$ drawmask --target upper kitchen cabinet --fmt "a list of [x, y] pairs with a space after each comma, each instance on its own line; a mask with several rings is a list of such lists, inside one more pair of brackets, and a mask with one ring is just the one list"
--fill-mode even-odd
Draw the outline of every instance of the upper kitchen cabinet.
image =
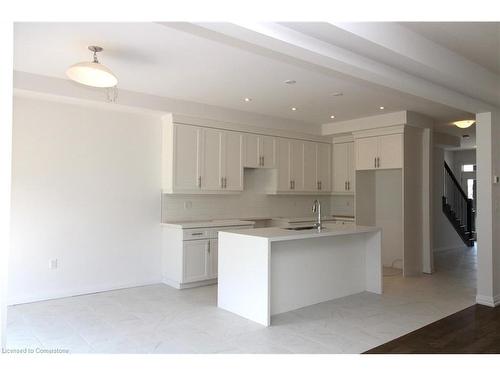
[[274, 192], [299, 193], [328, 193], [331, 189], [331, 145], [326, 143], [299, 140], [283, 138], [278, 138], [277, 145], [277, 182]]
[[278, 151], [277, 164], [277, 192], [290, 192], [303, 191], [304, 187], [304, 178], [303, 174], [304, 158], [304, 149], [302, 141], [285, 138], [278, 138], [277, 147]]
[[244, 139], [244, 155], [243, 166], [251, 168], [276, 168], [276, 138], [274, 137], [254, 134], [249, 133], [245, 133], [243, 137]]
[[403, 133], [377, 135], [373, 135], [373, 132], [367, 132], [366, 134], [360, 133], [355, 136], [354, 146], [355, 148], [355, 170], [393, 169], [403, 168]]
[[314, 142], [303, 142], [303, 189], [301, 190], [308, 191], [314, 191], [319, 190], [319, 182], [317, 176], [317, 144]]
[[324, 143], [316, 143], [316, 174], [317, 172], [316, 178], [317, 182], [316, 185], [316, 189], [321, 192], [331, 192], [331, 145]]
[[173, 193], [177, 192], [188, 193], [200, 192], [201, 183], [202, 161], [202, 128], [194, 126], [182, 125], [164, 124], [162, 130], [162, 184], [164, 192]]
[[332, 189], [334, 194], [352, 194], [355, 190], [355, 180], [354, 151], [354, 142], [344, 142], [340, 143], [333, 143], [333, 187]]
[[243, 152], [244, 136], [242, 133], [230, 131], [223, 132], [221, 165], [223, 181], [223, 189], [226, 191], [243, 191]]
[[168, 123], [163, 125], [163, 144], [162, 157], [163, 179], [163, 191], [167, 193], [214, 193], [237, 192], [243, 190], [243, 133], [179, 124]]

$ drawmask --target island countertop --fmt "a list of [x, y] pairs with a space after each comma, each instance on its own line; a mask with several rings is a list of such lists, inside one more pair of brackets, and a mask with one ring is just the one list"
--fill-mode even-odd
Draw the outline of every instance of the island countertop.
[[348, 225], [326, 223], [320, 232], [316, 229], [300, 230], [292, 230], [276, 227], [227, 230], [218, 233], [230, 233], [245, 236], [264, 238], [270, 242], [296, 240], [301, 239], [324, 237], [333, 236], [340, 236], [376, 232], [382, 230], [378, 227], [370, 226]]

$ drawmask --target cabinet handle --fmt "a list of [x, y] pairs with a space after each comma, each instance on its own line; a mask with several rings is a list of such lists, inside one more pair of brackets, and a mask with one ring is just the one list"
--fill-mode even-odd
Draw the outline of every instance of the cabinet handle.
[[322, 183], [323, 182], [319, 181], [319, 190], [322, 190]]
[[292, 180], [290, 180], [290, 190], [292, 190]]
[[224, 179], [225, 178], [221, 177], [220, 182], [221, 188], [224, 188]]
[[345, 190], [347, 191], [348, 190], [347, 185], [347, 181], [345, 181]]
[[375, 156], [374, 161], [374, 168], [377, 168], [377, 159]]
[[292, 185], [294, 191], [295, 189], [295, 180], [292, 180], [293, 184]]
[[377, 168], [380, 168], [380, 159], [381, 158], [377, 157]]
[[265, 164], [265, 156], [262, 156], [262, 166], [266, 165]]
[[347, 181], [347, 190], [350, 190], [350, 181]]
[[207, 245], [207, 249], [209, 255], [210, 253], [210, 241], [208, 241]]
[[201, 176], [199, 176], [198, 179], [198, 188], [201, 188]]
[[203, 235], [205, 233], [201, 232], [195, 232], [190, 234], [193, 236]]
[[227, 177], [224, 177], [224, 188], [227, 188]]

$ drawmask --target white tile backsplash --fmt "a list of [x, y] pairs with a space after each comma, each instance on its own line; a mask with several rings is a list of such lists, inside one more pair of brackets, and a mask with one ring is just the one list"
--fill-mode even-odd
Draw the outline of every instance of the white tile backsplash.
[[336, 195], [331, 197], [330, 206], [331, 213], [334, 215], [339, 215], [354, 216], [354, 196], [342, 195]]
[[290, 217], [313, 216], [311, 209], [314, 199], [320, 199], [324, 213], [329, 213], [331, 196], [297, 195], [269, 195], [264, 192], [265, 182], [261, 179], [266, 178], [265, 171], [245, 169], [245, 190], [240, 194], [212, 195], [178, 195], [164, 194], [162, 201], [162, 213], [163, 221], [194, 220], [240, 218], [275, 217]]

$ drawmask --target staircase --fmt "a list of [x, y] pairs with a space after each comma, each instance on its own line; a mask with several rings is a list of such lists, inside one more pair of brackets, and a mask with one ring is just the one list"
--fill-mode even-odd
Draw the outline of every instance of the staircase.
[[467, 247], [472, 247], [474, 243], [475, 230], [474, 225], [473, 200], [468, 198], [466, 194], [457, 180], [449, 166], [444, 161], [444, 185], [442, 201], [442, 208], [443, 212], [447, 217]]

